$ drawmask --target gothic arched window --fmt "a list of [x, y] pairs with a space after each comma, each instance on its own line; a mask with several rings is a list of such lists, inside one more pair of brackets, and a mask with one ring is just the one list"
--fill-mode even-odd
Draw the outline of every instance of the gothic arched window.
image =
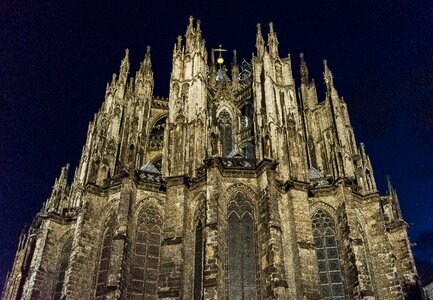
[[62, 291], [64, 283], [65, 275], [69, 262], [72, 246], [72, 239], [70, 236], [66, 242], [63, 247], [60, 255], [60, 259], [59, 261], [56, 285], [55, 284], [54, 299], [56, 300], [60, 300], [62, 295]]
[[195, 247], [194, 270], [194, 300], [200, 300], [202, 299], [203, 265], [203, 226], [201, 221], [198, 221], [195, 230]]
[[138, 216], [136, 234], [134, 244], [132, 248], [133, 254], [131, 270], [131, 281], [130, 298], [149, 299], [157, 299], [158, 293], [158, 280], [161, 242], [161, 234], [162, 220], [157, 208], [152, 205], [141, 210]]
[[253, 207], [246, 197], [242, 193], [239, 193], [229, 202], [228, 213], [228, 279], [229, 299], [257, 299], [256, 274], [256, 266], [255, 241], [254, 226]]
[[232, 121], [230, 116], [228, 112], [227, 111], [223, 111], [219, 114], [218, 121], [218, 125], [220, 133], [220, 138], [222, 149], [222, 155], [223, 157], [227, 157], [230, 153], [232, 150]]
[[107, 282], [111, 256], [111, 250], [113, 235], [113, 226], [108, 226], [105, 232], [103, 239], [101, 251], [99, 264], [98, 268], [96, 286], [96, 293], [95, 295], [96, 299], [104, 299], [107, 291]]
[[318, 263], [319, 278], [320, 284], [320, 288], [322, 299], [345, 299], [344, 292], [343, 278], [341, 272], [339, 257], [339, 251], [336, 239], [334, 219], [324, 210], [319, 209], [314, 215], [312, 219], [313, 233]]
[[162, 149], [164, 140], [164, 134], [166, 122], [166, 116], [164, 116], [159, 119], [154, 125], [151, 130], [149, 138], [149, 149], [152, 150], [158, 150]]

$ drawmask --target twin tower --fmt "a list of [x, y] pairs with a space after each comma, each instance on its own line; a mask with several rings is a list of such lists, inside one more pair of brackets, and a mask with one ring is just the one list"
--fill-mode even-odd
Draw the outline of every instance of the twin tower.
[[331, 70], [324, 61], [325, 98], [319, 102], [314, 81], [310, 80], [306, 63], [301, 54], [300, 85], [295, 84], [290, 57], [279, 57], [278, 39], [271, 23], [266, 42], [258, 25], [256, 51], [251, 61], [238, 64], [235, 50], [231, 64], [228, 68], [221, 59], [215, 60], [218, 51], [212, 50], [209, 58], [199, 23], [190, 18], [184, 39], [180, 36], [174, 46], [169, 99], [152, 96], [154, 83], [149, 48], [134, 78], [129, 73], [130, 66], [127, 49], [118, 73], [106, 87], [105, 100], [90, 125], [80, 161], [72, 180], [68, 180], [68, 166], [63, 167], [50, 195], [28, 230], [21, 235], [15, 261], [3, 292], [3, 299], [322, 299], [419, 299], [420, 288], [407, 234], [407, 224], [403, 221], [396, 192], [389, 182], [385, 196], [378, 194], [371, 164], [363, 145], [357, 146], [345, 102], [335, 89]]

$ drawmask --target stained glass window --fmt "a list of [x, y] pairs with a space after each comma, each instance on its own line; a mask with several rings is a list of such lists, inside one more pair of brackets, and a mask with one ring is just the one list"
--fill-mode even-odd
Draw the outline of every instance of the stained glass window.
[[59, 263], [57, 281], [55, 287], [54, 299], [56, 300], [60, 300], [61, 299], [62, 291], [64, 283], [65, 275], [69, 263], [70, 253], [71, 255], [72, 242], [72, 238], [69, 238], [63, 247], [61, 253]]
[[254, 228], [253, 207], [246, 197], [239, 192], [229, 204], [228, 213], [228, 271], [229, 299], [257, 299], [256, 274], [256, 267], [255, 242]]
[[194, 277], [194, 300], [202, 300], [202, 285], [203, 275], [202, 277], [203, 271], [203, 230], [201, 221], [199, 221], [196, 227], [195, 232], [195, 254]]
[[113, 230], [112, 226], [109, 226], [104, 235], [101, 252], [97, 276], [96, 289], [96, 299], [103, 299], [107, 291], [107, 282], [110, 263], [111, 253], [112, 240], [113, 236]]
[[345, 299], [344, 292], [343, 278], [342, 276], [339, 258], [338, 245], [336, 240], [334, 219], [324, 210], [319, 209], [314, 215], [312, 220], [314, 240], [318, 265], [320, 289], [322, 299]]
[[133, 247], [133, 259], [131, 267], [131, 285], [129, 299], [158, 299], [158, 282], [161, 239], [161, 231], [162, 221], [160, 216], [156, 207], [150, 206], [141, 211], [139, 214], [135, 240]]

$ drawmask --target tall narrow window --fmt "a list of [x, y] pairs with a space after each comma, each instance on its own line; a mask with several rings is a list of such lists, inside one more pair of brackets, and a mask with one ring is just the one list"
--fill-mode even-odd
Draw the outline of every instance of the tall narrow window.
[[253, 208], [251, 204], [243, 194], [238, 193], [229, 204], [228, 211], [228, 273], [229, 299], [257, 299], [256, 276], [256, 265], [255, 244], [254, 227]]
[[72, 242], [72, 238], [68, 238], [62, 249], [59, 262], [57, 279], [55, 287], [54, 298], [55, 300], [59, 300], [61, 299], [62, 291], [64, 283], [65, 275], [69, 263], [70, 253], [71, 255]]
[[98, 268], [97, 276], [96, 289], [96, 293], [95, 295], [96, 299], [104, 299], [107, 291], [107, 282], [110, 263], [113, 232], [112, 226], [108, 226], [107, 230], [105, 232], [103, 239], [102, 247], [100, 256], [100, 260]]
[[222, 151], [222, 155], [223, 157], [227, 157], [230, 153], [232, 150], [232, 121], [230, 116], [228, 112], [227, 111], [223, 111], [219, 114], [218, 121], [218, 125], [220, 133], [220, 138]]
[[335, 228], [333, 218], [328, 213], [320, 209], [314, 214], [312, 222], [314, 238], [318, 263], [318, 267], [321, 293], [322, 299], [345, 299], [344, 292], [343, 280], [340, 266], [338, 245], [336, 241]]
[[159, 268], [161, 237], [161, 232], [162, 220], [159, 214], [158, 209], [154, 206], [148, 206], [140, 211], [137, 222], [138, 221], [134, 245], [132, 249], [133, 251], [133, 259], [131, 269], [131, 280], [130, 299], [157, 299], [158, 293], [158, 282]]
[[199, 221], [196, 227], [195, 232], [195, 254], [194, 277], [194, 300], [202, 300], [202, 293], [203, 271], [203, 229], [201, 221]]

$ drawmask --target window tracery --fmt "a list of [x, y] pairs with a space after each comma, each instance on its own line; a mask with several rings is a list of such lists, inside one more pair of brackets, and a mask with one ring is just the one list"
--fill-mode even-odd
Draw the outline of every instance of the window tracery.
[[201, 221], [199, 220], [197, 223], [195, 230], [195, 245], [194, 268], [194, 300], [202, 300], [203, 272], [203, 226]]
[[328, 213], [321, 209], [319, 209], [314, 215], [312, 219], [314, 241], [315, 245], [318, 264], [320, 290], [322, 299], [345, 299], [344, 292], [344, 288], [339, 257], [339, 251], [336, 239], [334, 220]]
[[246, 197], [242, 193], [238, 193], [229, 203], [228, 212], [228, 277], [229, 299], [257, 299], [256, 276], [256, 267], [255, 242], [254, 226], [253, 207]]
[[132, 248], [133, 254], [131, 269], [131, 281], [130, 298], [153, 299], [158, 296], [158, 280], [161, 240], [161, 234], [162, 220], [156, 207], [152, 205], [141, 210], [138, 216], [135, 240], [134, 244]]
[[54, 296], [54, 300], [60, 300], [62, 295], [62, 291], [64, 283], [65, 275], [67, 269], [69, 264], [69, 259], [71, 254], [72, 246], [72, 239], [70, 236], [66, 242], [63, 247], [61, 253], [59, 262], [57, 279], [55, 287]]
[[96, 291], [95, 298], [98, 299], [104, 299], [107, 291], [107, 282], [111, 256], [112, 248], [111, 250], [112, 243], [113, 233], [113, 226], [109, 226], [105, 232], [103, 239], [101, 252], [97, 275], [96, 287]]

